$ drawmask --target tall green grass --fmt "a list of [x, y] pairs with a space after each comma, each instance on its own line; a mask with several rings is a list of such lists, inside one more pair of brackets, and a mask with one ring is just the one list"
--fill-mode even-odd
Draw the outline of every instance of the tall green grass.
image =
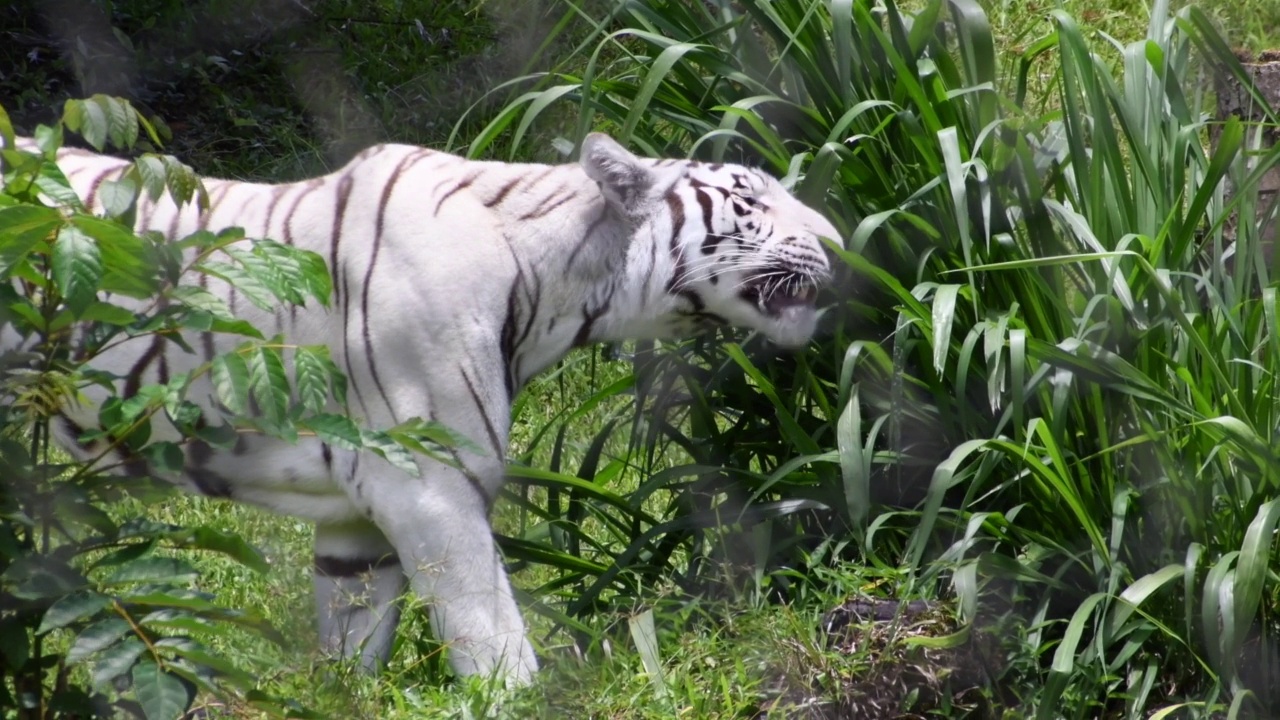
[[[608, 488], [619, 474], [580, 472], [581, 480], [522, 472], [569, 498], [548, 522], [593, 516], [614, 530], [596, 535], [570, 531], [558, 556], [533, 541], [522, 552], [550, 562], [583, 593], [569, 614], [598, 609], [611, 590], [632, 603], [636, 588], [672, 569], [693, 588], [717, 558], [744, 564], [747, 588], [787, 597], [789, 569], [842, 559], [902, 568], [909, 579], [893, 593], [953, 596], [963, 617], [980, 625], [996, 614], [1020, 616], [1044, 661], [1036, 694], [1025, 699], [1040, 717], [1142, 716], [1156, 708], [1197, 716], [1269, 707], [1271, 642], [1262, 621], [1275, 610], [1273, 537], [1277, 519], [1280, 341], [1273, 268], [1265, 266], [1258, 230], [1257, 180], [1280, 160], [1280, 149], [1259, 149], [1256, 129], [1206, 114], [1211, 74], [1246, 76], [1203, 12], [1155, 1], [1145, 38], [1126, 45], [1088, 34], [1063, 10], [1045, 14], [1047, 34], [1030, 40], [1005, 76], [984, 8], [967, 0], [927, 2], [916, 14], [860, 0], [748, 0], [736, 3], [631, 3], [606, 24], [581, 73], [546, 75], [475, 139], [473, 153], [505, 136], [518, 147], [549, 109], [577, 108], [565, 134], [574, 140], [600, 122], [640, 151], [753, 162], [777, 173], [804, 199], [824, 205], [846, 237], [837, 254], [848, 270], [826, 299], [825, 336], [799, 357], [779, 357], [751, 337], [637, 351], [635, 377], [604, 392], [636, 396], [630, 463], [650, 478], [630, 497]], [[1055, 97], [1028, 104], [1031, 69], [1050, 68]], [[567, 550], [591, 544], [599, 565], [572, 565]], [[1241, 219], [1230, 263], [1225, 229], [1232, 214]], [[689, 462], [653, 467], [669, 447]]]

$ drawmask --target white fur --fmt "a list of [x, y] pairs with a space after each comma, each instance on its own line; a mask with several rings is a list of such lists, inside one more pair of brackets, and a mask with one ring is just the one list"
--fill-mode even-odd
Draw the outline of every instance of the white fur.
[[[387, 659], [396, 619], [394, 603], [404, 577], [432, 609], [433, 626], [459, 674], [498, 673], [511, 683], [526, 683], [538, 665], [487, 523], [488, 508], [503, 481], [511, 394], [578, 343], [677, 336], [718, 320], [759, 331], [783, 346], [803, 345], [815, 329], [813, 306], [796, 302], [765, 312], [767, 299], [802, 284], [824, 281], [829, 269], [818, 237], [838, 237], [828, 220], [793, 198], [772, 178], [746, 167], [638, 159], [605, 135], [590, 135], [583, 144], [581, 164], [556, 167], [478, 162], [398, 144], [374, 147], [337, 172], [313, 181], [277, 186], [206, 179], [212, 207], [204, 218], [193, 208], [141, 202], [138, 226], [182, 237], [199, 228], [244, 227], [250, 236], [287, 240], [333, 259], [337, 301], [329, 311], [313, 307], [264, 313], [240, 299], [234, 310], [269, 334], [278, 330], [295, 343], [330, 345], [335, 362], [350, 373], [352, 412], [374, 427], [387, 427], [414, 416], [439, 420], [474, 440], [485, 452], [460, 454], [461, 470], [422, 460], [420, 476], [410, 477], [373, 455], [326, 449], [313, 437], [291, 445], [249, 436], [237, 452], [223, 451], [204, 459], [189, 451], [189, 473], [174, 481], [208, 493], [212, 479], [226, 482], [230, 497], [317, 522], [317, 567], [339, 568], [337, 577], [317, 573], [316, 588], [322, 638], [331, 649], [360, 656], [369, 668]], [[118, 177], [126, 162], [69, 149], [58, 161], [83, 198], [100, 179]], [[109, 350], [97, 365], [123, 373], [133, 366], [152, 340], [145, 338]], [[797, 271], [761, 291], [759, 301], [742, 297], [752, 278], [781, 264]], [[76, 424], [91, 428], [103, 393], [88, 389], [89, 403], [64, 410]], [[170, 376], [205, 361], [170, 344], [162, 355]], [[347, 192], [336, 251], [333, 232], [344, 186]], [[207, 405], [211, 387], [197, 382], [191, 398]], [[155, 382], [160, 370], [156, 361], [143, 369], [143, 381]], [[0, 350], [22, 342], [3, 328]], [[217, 352], [229, 350], [236, 340], [218, 338]], [[351, 563], [369, 565], [367, 573], [346, 572]], [[211, 283], [210, 289], [228, 297], [227, 288]], [[66, 430], [61, 440], [76, 447]]]

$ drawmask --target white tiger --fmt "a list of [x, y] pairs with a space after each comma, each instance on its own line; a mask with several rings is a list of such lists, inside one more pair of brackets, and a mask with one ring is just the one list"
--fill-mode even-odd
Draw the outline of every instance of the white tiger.
[[[183, 484], [196, 492], [251, 503], [316, 523], [314, 581], [322, 645], [374, 668], [388, 659], [398, 618], [397, 600], [406, 582], [430, 605], [432, 625], [458, 674], [496, 674], [511, 684], [526, 683], [538, 666], [486, 519], [502, 483], [513, 395], [535, 374], [562, 358], [572, 348], [601, 341], [683, 336], [715, 322], [756, 330], [781, 346], [802, 346], [816, 329], [815, 294], [831, 272], [820, 238], [838, 239], [838, 232], [822, 215], [795, 199], [772, 176], [741, 165], [637, 158], [607, 136], [593, 133], [582, 143], [580, 164], [542, 165], [473, 161], [419, 147], [388, 144], [370, 148], [332, 175], [277, 186], [206, 178], [210, 209], [140, 200], [136, 225], [177, 239], [195, 231], [240, 226], [252, 237], [268, 237], [318, 252], [329, 262], [334, 284], [334, 306], [267, 314], [220, 288], [235, 312], [262, 329], [276, 328], [294, 343], [327, 344], [349, 379], [354, 411], [374, 427], [387, 427], [411, 417], [434, 419], [477, 441], [485, 453], [463, 453], [461, 470], [423, 460], [420, 477], [409, 477], [374, 455], [343, 451], [307, 437], [292, 445], [261, 436], [244, 437], [231, 452], [189, 442]], [[232, 348], [208, 333], [185, 354], [174, 343], [126, 342], [103, 356], [99, 366], [129, 377], [128, 384], [162, 381]], [[88, 207], [101, 210], [101, 183], [121, 176], [129, 162], [76, 149], [61, 149], [57, 161]], [[58, 441], [82, 456], [74, 441], [97, 420], [95, 407], [66, 407]], [[0, 330], [0, 352], [21, 342], [10, 327]], [[191, 390], [192, 400], [211, 395], [208, 385]]]

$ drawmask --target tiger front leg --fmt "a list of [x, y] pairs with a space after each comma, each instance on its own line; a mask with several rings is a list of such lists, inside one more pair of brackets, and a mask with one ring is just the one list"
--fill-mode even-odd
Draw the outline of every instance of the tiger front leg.
[[525, 626], [491, 532], [487, 514], [489, 502], [483, 488], [462, 472], [420, 459], [428, 469], [421, 478], [407, 479], [391, 471], [382, 476], [382, 482], [365, 482], [365, 494], [374, 519], [396, 549], [413, 590], [429, 606], [433, 631], [448, 650], [450, 664], [457, 675], [498, 676], [509, 686], [528, 684], [537, 668], [535, 653], [525, 634]]

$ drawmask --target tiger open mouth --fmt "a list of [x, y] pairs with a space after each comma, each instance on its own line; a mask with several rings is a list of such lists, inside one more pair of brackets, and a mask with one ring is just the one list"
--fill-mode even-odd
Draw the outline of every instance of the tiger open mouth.
[[813, 278], [808, 275], [790, 270], [778, 268], [765, 271], [747, 282], [740, 292], [740, 296], [744, 301], [754, 304], [763, 314], [775, 317], [781, 316], [787, 309], [814, 306], [817, 298], [817, 288]]

